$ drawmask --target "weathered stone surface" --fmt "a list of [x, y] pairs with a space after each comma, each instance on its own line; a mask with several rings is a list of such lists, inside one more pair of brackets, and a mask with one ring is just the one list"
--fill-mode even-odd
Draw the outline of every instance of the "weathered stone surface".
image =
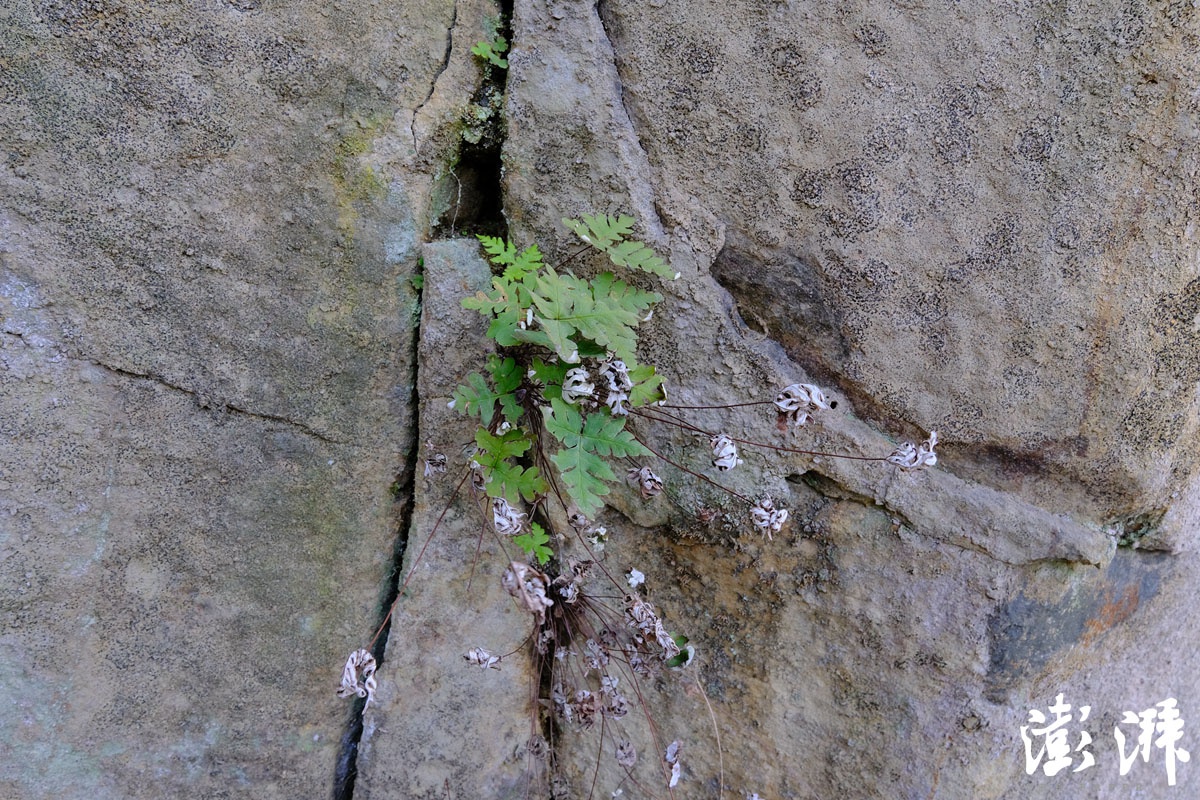
[[[1167, 796], [1162, 760], [1121, 778], [1111, 729], [1122, 714], [1177, 696], [1187, 717], [1197, 706], [1195, 606], [1184, 598], [1195, 580], [1195, 379], [1185, 376], [1187, 334], [1178, 328], [1194, 273], [1191, 186], [1195, 170], [1194, 100], [1183, 93], [1195, 79], [1193, 10], [1111, 4], [1091, 7], [1086, 24], [1042, 9], [721, 3], [608, 3], [598, 8], [516, 3], [510, 78], [505, 206], [516, 237], [568, 253], [559, 217], [589, 211], [627, 211], [683, 274], [646, 330], [643, 355], [668, 375], [671, 400], [681, 405], [761, 401], [805, 375], [831, 388], [840, 406], [792, 436], [776, 433], [769, 411], [678, 412], [700, 428], [802, 449], [883, 457], [899, 438], [940, 431], [944, 455], [933, 472], [899, 473], [880, 464], [743, 449], [744, 466], [719, 477], [710, 471], [702, 439], [661, 425], [639, 424], [656, 451], [749, 497], [767, 491], [793, 513], [792, 525], [770, 543], [751, 535], [740, 503], [677, 467], [657, 462], [668, 488], [648, 505], [626, 491], [611, 497], [609, 563], [638, 566], [663, 617], [692, 637], [715, 725], [697, 688], [670, 681], [645, 694], [660, 745], [678, 736], [685, 744], [684, 797], [717, 797], [721, 761], [726, 796], [948, 797]], [[1075, 776], [1026, 776], [1019, 730], [1031, 708], [1046, 710], [1060, 690], [1072, 704], [1093, 706], [1097, 767]], [[564, 731], [556, 756], [563, 796], [601, 796], [631, 785], [612, 758], [613, 739]], [[667, 793], [649, 734], [642, 731], [638, 779], [649, 793]], [[1119, 537], [1143, 549], [1113, 549]], [[1180, 787], [1196, 782], [1180, 765]]]
[[[410, 427], [416, 248], [427, 219], [428, 177], [402, 168], [413, 156], [409, 120], [428, 98], [442, 62], [455, 3], [436, 1], [395, 6], [237, 3], [143, 4], [49, 0], [6, 4], [0, 15], [0, 453], [0, 790], [3, 797], [308, 797], [328, 795], [349, 706], [332, 695], [343, 659], [371, 634], [396, 535], [391, 487], [415, 444]], [[379, 153], [374, 144], [401, 127], [407, 145]]]
[[[482, 0], [427, 0], [396, 5], [233, 2], [186, 6], [27, 0], [0, 12], [0, 605], [0, 795], [18, 797], [325, 796], [351, 707], [331, 693], [344, 656], [369, 641], [396, 542], [396, 487], [413, 486], [404, 588], [366, 722], [354, 794], [372, 798], [668, 796], [662, 750], [683, 741], [681, 797], [1168, 797], [1195, 792], [1194, 762], [1168, 790], [1159, 752], [1122, 778], [1112, 730], [1122, 716], [1175, 696], [1190, 726], [1200, 701], [1195, 583], [1199, 578], [1195, 343], [1196, 12], [1190, 5], [1099, 2], [1068, 11], [1037, 6], [695, 2], [516, 3], [505, 113], [504, 206], [512, 237], [556, 256], [576, 249], [560, 217], [623, 211], [682, 274], [664, 293], [639, 352], [666, 375], [676, 404], [769, 401], [782, 386], [808, 377], [840, 405], [800, 430], [778, 431], [771, 407], [679, 412], [693, 425], [779, 446], [881, 459], [901, 440], [941, 431], [939, 467], [907, 474], [878, 462], [742, 447], [743, 466], [716, 475], [703, 437], [642, 419], [635, 428], [668, 462], [652, 461], [668, 488], [651, 502], [618, 485], [598, 519], [611, 533], [592, 595], [617, 616], [625, 573], [637, 566], [668, 629], [691, 636], [697, 664], [638, 685], [629, 717], [581, 733], [536, 717], [546, 674], [521, 644], [531, 624], [496, 583], [506, 557], [463, 488], [429, 549], [421, 550], [471, 451], [472, 425], [445, 408], [451, 390], [486, 352], [478, 321], [456, 305], [487, 276], [469, 240], [429, 243], [488, 216], [497, 90], [468, 52], [498, 7]], [[1018, 728], [1058, 695], [1091, 709], [1096, 767], [1077, 774], [1026, 776]], [[701, 473], [749, 500], [768, 493], [793, 516], [772, 541], [750, 529], [744, 502], [691, 473]], [[425, 264], [419, 376], [412, 369], [419, 261]], [[507, 656], [497, 672], [467, 665], [462, 654], [477, 645]], [[532, 733], [550, 733], [552, 776], [527, 751]], [[612, 756], [626, 737], [640, 753], [631, 780]], [[445, 453], [447, 474], [422, 476], [423, 457]]]
[[896, 433], [935, 429], [943, 435], [943, 461], [960, 474], [1087, 518], [1105, 520], [1160, 513], [1197, 472], [1196, 349], [1192, 343], [1195, 248], [1196, 101], [1185, 89], [1197, 80], [1195, 9], [1112, 2], [1092, 4], [1083, 18], [1040, 7], [910, 8], [870, 3], [809, 8], [751, 3], [690, 4], [684, 18], [668, 3], [657, 10], [615, 0], [602, 5], [629, 114], [654, 175], [655, 199], [665, 216], [698, 204], [720, 220], [726, 238], [711, 270], [732, 292], [746, 324], [778, 341], [809, 374], [844, 390], [858, 415]]
[[[521, 798], [544, 781], [541, 762], [527, 755], [529, 737], [540, 730], [532, 697], [538, 678], [523, 647], [534, 625], [531, 615], [519, 609], [501, 587], [500, 576], [518, 550], [506, 555], [490, 527], [491, 511], [465, 478], [477, 425], [447, 407], [454, 390], [467, 373], [482, 369], [486, 326], [476, 312], [463, 310], [460, 299], [490, 285], [491, 272], [474, 239], [458, 239], [424, 246], [424, 286], [418, 382], [423, 459], [446, 455], [448, 470], [419, 477], [414, 492], [415, 505], [401, 580], [405, 588], [394, 613], [386, 660], [381, 667], [378, 706], [367, 709], [355, 797], [379, 798], [460, 797]], [[479, 646], [498, 656], [518, 652], [492, 670], [467, 663], [464, 653]]]

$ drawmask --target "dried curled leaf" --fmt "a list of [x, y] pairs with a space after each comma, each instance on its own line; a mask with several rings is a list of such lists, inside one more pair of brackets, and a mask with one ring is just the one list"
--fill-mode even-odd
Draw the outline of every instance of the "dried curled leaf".
[[789, 513], [786, 509], [776, 508], [772, 499], [769, 495], [764, 495], [751, 510], [752, 522], [755, 527], [760, 529], [767, 538], [771, 540], [773, 532], [779, 532], [788, 519]]
[[352, 696], [366, 697], [368, 707], [372, 702], [377, 685], [374, 675], [377, 667], [375, 658], [366, 649], [360, 649], [351, 653], [344, 667], [341, 683], [337, 691], [338, 696], [344, 698]]
[[681, 774], [681, 766], [679, 762], [679, 752], [681, 748], [681, 744], [677, 739], [667, 747], [664, 758], [665, 762], [671, 767], [671, 776], [669, 782], [668, 788], [673, 788], [678, 784]]
[[713, 454], [712, 465], [722, 472], [729, 470], [743, 462], [738, 456], [736, 444], [727, 434], [721, 434], [710, 438], [710, 444]]
[[583, 367], [576, 367], [567, 371], [561, 387], [561, 396], [564, 401], [573, 404], [582, 399], [590, 399], [595, 391], [595, 385], [591, 383], [589, 373]]
[[797, 383], [788, 386], [779, 393], [774, 401], [775, 406], [781, 415], [791, 420], [798, 426], [802, 426], [806, 424], [812, 413], [818, 410], [827, 410], [832, 407], [819, 387], [811, 384], [801, 384]]
[[463, 655], [464, 659], [470, 663], [479, 666], [483, 669], [499, 669], [500, 657], [493, 655], [485, 649], [476, 646]]
[[669, 660], [679, 655], [681, 651], [673, 636], [668, 633], [650, 603], [643, 600], [635, 595], [631, 595], [626, 598], [625, 618], [627, 627], [636, 630], [642, 639], [647, 641], [652, 640], [663, 650], [660, 656], [663, 661]]
[[658, 495], [662, 492], [663, 486], [662, 480], [646, 466], [639, 468], [631, 468], [627, 474], [627, 483], [638, 488], [643, 499], [649, 499]]
[[601, 363], [598, 370], [599, 377], [606, 385], [607, 393], [605, 401], [613, 415], [628, 415], [627, 405], [630, 399], [630, 393], [633, 389], [634, 385], [625, 362], [610, 354], [608, 359]]
[[629, 740], [622, 740], [616, 744], [616, 760], [619, 765], [627, 769], [631, 769], [635, 765], [637, 757], [636, 750]]
[[502, 584], [504, 589], [521, 603], [523, 607], [534, 615], [539, 625], [544, 624], [546, 610], [553, 606], [553, 601], [547, 596], [548, 580], [546, 575], [528, 565], [513, 561], [502, 576]]
[[938, 440], [937, 431], [931, 431], [929, 437], [919, 445], [915, 445], [911, 442], [905, 442], [887, 457], [887, 461], [907, 470], [917, 469], [927, 466], [934, 466], [937, 462], [937, 456], [934, 450]]
[[495, 531], [502, 535], [515, 536], [521, 533], [527, 515], [511, 506], [505, 498], [498, 497], [493, 500], [492, 506], [493, 510], [493, 523]]

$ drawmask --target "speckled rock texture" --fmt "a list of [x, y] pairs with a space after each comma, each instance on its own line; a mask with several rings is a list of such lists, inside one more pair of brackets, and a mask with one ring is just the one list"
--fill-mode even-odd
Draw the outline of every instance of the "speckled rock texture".
[[[667, 457], [749, 496], [767, 490], [794, 515], [783, 534], [765, 542], [747, 529], [744, 506], [680, 469], [664, 464], [665, 499], [614, 495], [612, 527], [626, 532], [605, 551], [614, 563], [639, 565], [655, 603], [698, 647], [699, 686], [671, 682], [646, 695], [661, 744], [679, 737], [687, 752], [678, 797], [1166, 797], [1197, 780], [1180, 765], [1177, 787], [1168, 787], [1162, 750], [1121, 776], [1113, 729], [1122, 716], [1175, 696], [1188, 718], [1200, 701], [1196, 615], [1196, 416], [1190, 296], [1195, 291], [1196, 12], [1188, 5], [1110, 3], [1079, 9], [951, 4], [635, 3], [606, 0], [596, 9], [565, 3], [516, 3], [509, 87], [505, 206], [515, 237], [569, 253], [559, 217], [595, 210], [633, 212], [643, 234], [683, 273], [645, 333], [644, 356], [669, 376], [671, 399], [682, 405], [768, 400], [782, 386], [806, 377], [830, 389], [840, 406], [795, 434], [781, 436], [763, 411], [681, 412], [702, 428], [804, 449], [883, 456], [898, 440], [940, 431], [942, 455], [936, 470], [901, 474], [874, 463], [744, 450], [745, 465], [717, 478], [695, 436], [644, 422], [644, 435]], [[562, 797], [667, 795], [662, 767], [650, 749], [633, 785], [611, 756], [616, 730], [600, 749], [595, 731], [563, 736], [556, 763]], [[1075, 774], [1027, 775], [1019, 728], [1060, 694], [1093, 715], [1071, 730], [1091, 732], [1097, 766]]]
[[[413, 491], [415, 500], [402, 581], [406, 583], [395, 613], [376, 705], [366, 710], [355, 798], [480, 797], [519, 800], [546, 783], [544, 762], [529, 755], [529, 739], [541, 733], [534, 712], [539, 677], [525, 651], [534, 624], [531, 616], [517, 607], [503, 589], [498, 575], [509, 563], [490, 527], [485, 497], [474, 491], [464, 471], [477, 425], [447, 407], [453, 390], [467, 373], [480, 369], [486, 325], [476, 312], [463, 310], [460, 299], [490, 285], [491, 272], [473, 238], [428, 243], [423, 250], [425, 284], [419, 355], [421, 470]], [[520, 654], [491, 669], [466, 663], [464, 654], [479, 646], [499, 657], [517, 650]], [[445, 472], [434, 468], [439, 454], [445, 458]]]
[[[472, 43], [496, 35], [501, 6], [482, 0], [317, 3], [256, 0], [180, 4], [25, 0], [0, 8], [0, 780], [0, 796], [20, 798], [305, 797], [408, 798], [1174, 798], [1195, 794], [1200, 754], [1200, 582], [1196, 209], [1199, 13], [1191, 3], [846, 3], [515, 0], [504, 80], [470, 54]], [[938, 466], [907, 473], [881, 463], [742, 446], [743, 465], [718, 475], [703, 437], [662, 423], [634, 422], [667, 488], [650, 501], [618, 484], [595, 521], [609, 529], [602, 567], [619, 580], [588, 584], [602, 618], [618, 625], [623, 575], [636, 566], [667, 629], [690, 636], [696, 662], [637, 685], [630, 715], [583, 731], [543, 714], [553, 675], [530, 652], [531, 619], [499, 587], [507, 560], [462, 472], [472, 452], [473, 425], [446, 407], [454, 387], [489, 352], [480, 319], [457, 304], [487, 281], [487, 267], [464, 232], [501, 231], [559, 261], [579, 248], [561, 217], [623, 212], [681, 274], [673, 283], [636, 277], [666, 299], [641, 329], [641, 360], [659, 365], [674, 405], [761, 402], [794, 381], [818, 382], [838, 404], [802, 428], [780, 429], [770, 406], [675, 411], [696, 427], [799, 450], [878, 458], [938, 430]], [[1191, 758], [1169, 788], [1161, 748], [1122, 775], [1114, 727], [1171, 696], [1178, 701]], [[1019, 729], [1062, 694], [1075, 710], [1069, 744], [1089, 731], [1095, 767], [1029, 776]], [[345, 656], [368, 643], [396, 587], [401, 587], [370, 707], [333, 696]], [[792, 516], [771, 540], [751, 528], [744, 500], [768, 493]], [[480, 669], [462, 658], [474, 646], [506, 656], [498, 669]], [[664, 749], [680, 741], [680, 784], [670, 791]], [[639, 753], [629, 773], [614, 758], [623, 740]]]
[[391, 485], [404, 477], [413, 449], [413, 349], [418, 298], [408, 278], [417, 268], [431, 180], [414, 149], [413, 119], [434, 120], [431, 90], [442, 68], [454, 2], [404, 4], [223, 2], [157, 4], [22, 0], [0, 8], [0, 545], [0, 796], [8, 798], [327, 797], [352, 704], [333, 696], [344, 658], [370, 638], [389, 574], [398, 525]]

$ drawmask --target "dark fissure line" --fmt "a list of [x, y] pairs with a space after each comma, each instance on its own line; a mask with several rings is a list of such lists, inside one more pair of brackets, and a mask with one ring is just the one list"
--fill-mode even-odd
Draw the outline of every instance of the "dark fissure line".
[[[469, 148], [465, 141], [459, 156], [459, 168], [471, 170], [471, 179], [462, 181], [460, 199], [451, 213], [457, 216], [462, 210], [466, 219], [456, 218], [456, 224], [434, 226], [431, 239], [465, 232], [483, 232], [503, 236], [507, 236], [507, 226], [503, 216], [503, 191], [500, 156], [506, 131], [502, 118], [480, 147]], [[383, 669], [391, 624], [388, 614], [397, 600], [405, 555], [414, 512], [415, 486], [420, 460], [420, 398], [418, 388], [420, 325], [414, 327], [409, 347], [414, 355], [412, 392], [411, 396], [413, 443], [404, 468], [393, 484], [393, 492], [397, 505], [397, 529], [392, 559], [381, 593], [376, 626], [384, 625], [372, 651], [379, 671]], [[364, 727], [365, 699], [355, 699], [343, 736], [337, 760], [332, 800], [352, 800], [358, 774], [357, 760]], [[511, 43], [512, 0], [502, 0], [500, 33]], [[448, 66], [457, 14], [457, 4], [448, 34], [445, 60], [438, 75]], [[489, 90], [504, 92], [506, 73], [501, 70], [493, 79]], [[550, 675], [548, 668], [539, 679], [548, 697]], [[485, 83], [475, 101], [484, 98], [490, 86]], [[546, 720], [544, 733], [551, 734], [552, 720]], [[417, 288], [417, 302], [421, 302], [422, 291]], [[429, 95], [417, 110], [433, 96], [432, 86]]]
[[[412, 444], [403, 468], [392, 484], [392, 493], [396, 509], [396, 531], [391, 561], [381, 589], [378, 610], [373, 630], [381, 630], [372, 651], [379, 670], [384, 665], [392, 621], [389, 614], [399, 595], [400, 580], [414, 512], [416, 479], [421, 449], [420, 441], [419, 354], [420, 326], [414, 324], [409, 345], [413, 358], [412, 387], [410, 399], [412, 429], [414, 433]], [[358, 772], [357, 762], [364, 725], [365, 698], [356, 698], [342, 738], [335, 768], [335, 776], [332, 796], [334, 800], [352, 800]], [[422, 288], [415, 288], [418, 309], [422, 300]], [[419, 261], [414, 276], [423, 276]], [[414, 287], [421, 287], [421, 281], [414, 281]]]

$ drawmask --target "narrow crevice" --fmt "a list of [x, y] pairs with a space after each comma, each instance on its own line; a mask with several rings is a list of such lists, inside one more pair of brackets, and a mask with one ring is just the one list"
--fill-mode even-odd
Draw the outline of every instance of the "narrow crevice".
[[[396, 526], [390, 564], [381, 587], [374, 630], [380, 631], [371, 650], [379, 670], [384, 666], [392, 622], [391, 611], [398, 599], [404, 560], [414, 513], [417, 470], [420, 458], [419, 436], [414, 435], [405, 463], [391, 486]], [[352, 800], [358, 773], [358, 754], [364, 730], [365, 699], [356, 699], [342, 737], [335, 770], [332, 800]], [[410, 430], [420, 433], [419, 361], [420, 327], [414, 324], [407, 347], [413, 356], [412, 385], [409, 401], [411, 410]], [[416, 295], [417, 308], [422, 304], [423, 271], [419, 260], [411, 284]]]
[[453, 6], [451, 20], [446, 33], [446, 42], [442, 61], [430, 82], [430, 87], [424, 99], [415, 107], [410, 118], [409, 131], [413, 141], [414, 151], [419, 150], [415, 129], [417, 118], [420, 112], [433, 96], [436, 90], [438, 81], [449, 65], [453, 49], [453, 33], [457, 24], [458, 14], [458, 5], [456, 1]]
[[[507, 70], [485, 62], [480, 62], [481, 82], [463, 116], [457, 152], [453, 164], [447, 169], [434, 190], [435, 195], [446, 199], [445, 209], [433, 225], [432, 238], [436, 240], [478, 234], [507, 237], [507, 225], [503, 212], [503, 184], [502, 151], [507, 132], [504, 114]], [[496, 24], [496, 35], [511, 42], [512, 2], [502, 2], [500, 16]]]

